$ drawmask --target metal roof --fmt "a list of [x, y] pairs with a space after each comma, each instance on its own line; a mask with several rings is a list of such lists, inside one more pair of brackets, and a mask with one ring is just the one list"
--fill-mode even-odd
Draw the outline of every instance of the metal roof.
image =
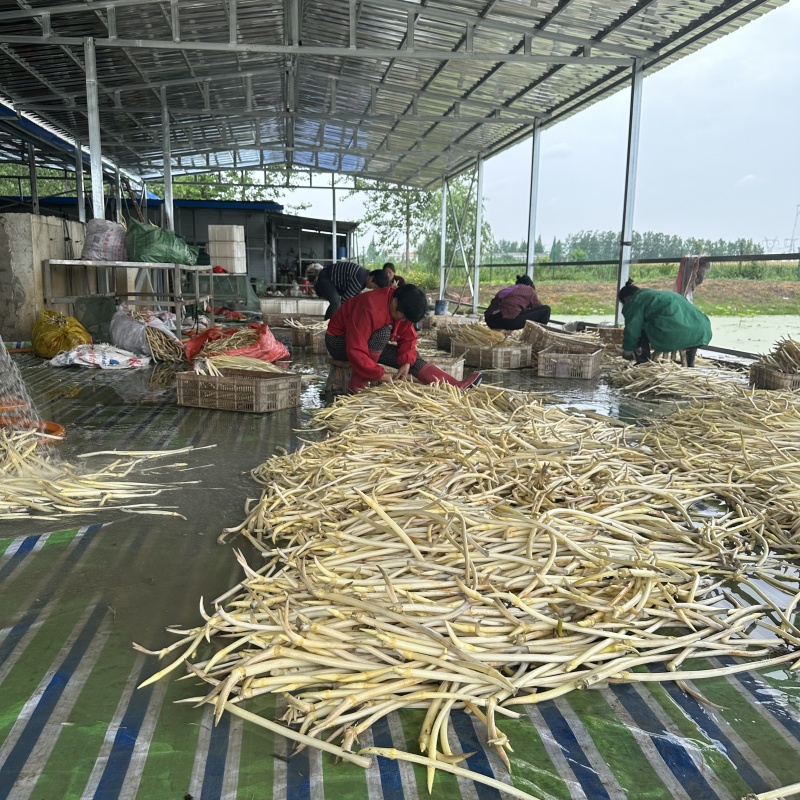
[[421, 0], [103, 0], [96, 2], [39, 2], [0, 0], [0, 94], [20, 110], [74, 140], [89, 141], [85, 39], [94, 40], [103, 156], [148, 180], [163, 174], [162, 103], [170, 110], [172, 174], [286, 165], [294, 169], [336, 172], [426, 188], [473, 165], [479, 154], [488, 157], [529, 136], [535, 118], [546, 128], [628, 85], [634, 59], [641, 59], [647, 73], [656, 71], [786, 2], [726, 0]]

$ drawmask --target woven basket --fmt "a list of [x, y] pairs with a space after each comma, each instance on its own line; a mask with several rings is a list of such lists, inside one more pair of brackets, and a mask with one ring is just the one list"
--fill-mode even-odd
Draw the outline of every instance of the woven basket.
[[792, 390], [796, 390], [800, 389], [800, 373], [795, 374], [787, 373], [756, 363], [751, 364], [749, 381], [752, 386], [759, 389]]
[[520, 335], [520, 340], [531, 345], [533, 351], [540, 352], [549, 348], [554, 352], [569, 353], [592, 353], [598, 348], [596, 343], [582, 341], [571, 335], [553, 331], [533, 321], [526, 321], [525, 326]]
[[623, 342], [624, 334], [624, 327], [607, 327], [601, 326], [595, 327], [587, 326], [586, 331], [595, 333], [599, 336], [601, 343], [608, 347], [612, 346], [621, 347]]
[[603, 350], [598, 348], [592, 353], [564, 353], [558, 352], [552, 348], [548, 348], [538, 353], [538, 376], [545, 377], [583, 379], [590, 379], [595, 377], [599, 374]]
[[182, 372], [177, 374], [177, 385], [178, 405], [232, 411], [262, 413], [299, 406], [301, 390], [301, 376], [293, 374], [262, 373], [249, 370], [225, 369], [222, 376], [212, 376], [198, 375], [193, 372]]
[[516, 369], [531, 366], [531, 346], [527, 344], [519, 344], [504, 346], [478, 346], [452, 340], [451, 345], [451, 352], [454, 357], [463, 357], [466, 365], [489, 369]]

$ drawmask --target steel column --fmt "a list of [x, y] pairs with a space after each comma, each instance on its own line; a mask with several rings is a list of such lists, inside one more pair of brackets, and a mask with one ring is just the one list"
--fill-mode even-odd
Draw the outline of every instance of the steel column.
[[531, 173], [530, 178], [529, 212], [526, 269], [526, 274], [533, 279], [534, 274], [536, 231], [536, 223], [538, 192], [540, 153], [541, 122], [538, 118], [534, 123], [532, 133]]
[[[629, 279], [632, 247], [633, 218], [638, 159], [638, 153], [644, 68], [644, 61], [637, 58], [632, 71], [631, 96], [625, 182], [623, 212], [617, 282], [617, 293]], [[621, 312], [621, 304], [616, 303], [615, 324], [619, 323]]]
[[337, 235], [336, 212], [335, 178], [332, 174], [331, 179], [332, 203], [332, 263], [336, 263], [338, 259], [337, 252]]
[[447, 178], [443, 176], [442, 183], [441, 225], [440, 258], [440, 273], [439, 292], [438, 297], [440, 300], [444, 299], [444, 295], [446, 287], [446, 277], [445, 273], [446, 267], [446, 240], [447, 218]]
[[476, 216], [475, 237], [474, 260], [473, 297], [472, 309], [473, 315], [478, 313], [480, 283], [480, 273], [483, 211], [482, 206], [483, 172], [484, 174], [484, 156], [480, 154], [477, 160]]
[[174, 231], [174, 213], [171, 158], [170, 124], [166, 93], [166, 87], [162, 85], [161, 90], [162, 120], [162, 139], [163, 161], [164, 193], [164, 223], [167, 230]]
[[27, 147], [31, 197], [33, 208], [33, 213], [38, 215], [40, 211], [38, 186], [36, 172], [36, 165], [35, 150], [32, 143], [28, 143]]
[[84, 175], [82, 154], [82, 150], [80, 142], [76, 141], [75, 145], [76, 157], [75, 171], [76, 177], [76, 196], [78, 207], [78, 217], [80, 222], [86, 223], [86, 209], [84, 183]]
[[122, 184], [121, 169], [117, 166], [115, 180], [115, 203], [116, 219], [117, 223], [122, 223], [124, 218], [122, 210]]
[[99, 115], [98, 88], [94, 39], [88, 36], [84, 41], [84, 49], [86, 77], [90, 162], [91, 167], [92, 205], [94, 218], [103, 219], [105, 215], [105, 205], [103, 185], [101, 135]]

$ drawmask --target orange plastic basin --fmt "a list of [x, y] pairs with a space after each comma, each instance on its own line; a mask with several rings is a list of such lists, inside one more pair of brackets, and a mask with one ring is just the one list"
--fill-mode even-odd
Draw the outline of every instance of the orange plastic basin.
[[66, 429], [61, 425], [57, 423], [39, 420], [26, 420], [18, 417], [6, 416], [0, 416], [0, 426], [22, 429], [32, 429], [48, 435], [40, 438], [40, 443], [45, 444], [60, 444], [66, 435]]

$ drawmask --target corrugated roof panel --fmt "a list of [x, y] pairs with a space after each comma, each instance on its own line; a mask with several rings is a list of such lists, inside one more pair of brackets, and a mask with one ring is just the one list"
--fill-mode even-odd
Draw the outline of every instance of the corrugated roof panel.
[[33, 11], [13, 0], [0, 0], [0, 95], [70, 138], [88, 140], [84, 38], [95, 38], [98, 93], [103, 151], [123, 166], [153, 179], [163, 167], [161, 98], [163, 89], [169, 107], [174, 170], [227, 169], [250, 164], [285, 164], [352, 173], [421, 186], [437, 184], [444, 171], [466, 168], [481, 150], [487, 156], [528, 135], [534, 113], [550, 125], [627, 86], [633, 57], [643, 58], [646, 72], [655, 71], [782, 4], [784, 0], [748, 3], [731, 0], [493, 0], [431, 0], [361, 0], [351, 21], [350, 3], [310, 0], [298, 5], [298, 20], [291, 19], [291, 6], [277, 0], [238, 0], [235, 7], [212, 0], [172, 3], [153, 0], [109, 0], [103, 5], [81, 7], [67, 0], [40, 0]]

